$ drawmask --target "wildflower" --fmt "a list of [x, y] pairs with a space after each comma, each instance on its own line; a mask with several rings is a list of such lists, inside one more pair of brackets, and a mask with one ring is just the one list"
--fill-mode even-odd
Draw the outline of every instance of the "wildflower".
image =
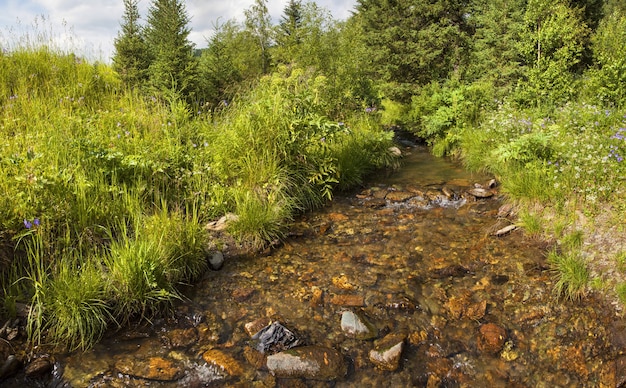
[[23, 222], [26, 229], [31, 229], [33, 225], [29, 220], [25, 219], [24, 220]]
[[35, 226], [39, 226], [40, 224], [40, 220], [37, 218], [36, 217], [33, 221], [33, 225]]

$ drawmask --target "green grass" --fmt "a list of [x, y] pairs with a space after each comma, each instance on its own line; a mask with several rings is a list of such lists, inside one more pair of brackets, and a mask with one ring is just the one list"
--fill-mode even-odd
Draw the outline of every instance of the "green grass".
[[626, 283], [621, 283], [617, 285], [615, 290], [617, 294], [619, 301], [623, 304], [621, 305], [626, 305]]
[[[241, 244], [257, 250], [283, 237], [294, 214], [322, 205], [339, 188], [347, 188], [361, 182], [361, 177], [374, 169], [392, 166], [395, 162], [388, 150], [392, 140], [374, 118], [342, 111], [342, 124], [330, 118], [323, 92], [327, 79], [297, 68], [280, 68], [216, 113], [197, 112], [177, 98], [157, 98], [124, 88], [111, 67], [37, 45], [29, 45], [0, 54], [0, 187], [0, 235], [16, 253], [14, 262], [2, 262], [0, 268], [4, 308], [9, 314], [17, 301], [31, 305], [28, 327], [30, 341], [39, 344], [49, 342], [75, 349], [86, 349], [97, 341], [109, 325], [125, 324], [135, 319], [149, 319], [182, 297], [178, 286], [194, 282], [206, 269], [206, 247], [221, 243], [212, 241], [202, 225], [229, 212], [239, 216], [228, 230]], [[41, 224], [37, 228], [24, 228], [36, 218]]]
[[577, 301], [583, 298], [587, 293], [587, 288], [589, 280], [589, 273], [584, 259], [575, 253], [560, 254], [553, 250], [548, 253], [548, 261], [551, 265], [553, 269], [555, 279], [554, 292], [557, 297], [562, 297], [571, 301]]

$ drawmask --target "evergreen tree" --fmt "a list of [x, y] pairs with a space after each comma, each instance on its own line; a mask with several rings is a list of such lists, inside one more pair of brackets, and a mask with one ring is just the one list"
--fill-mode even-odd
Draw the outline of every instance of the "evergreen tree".
[[301, 33], [302, 21], [302, 3], [298, 0], [290, 0], [285, 8], [276, 32], [276, 52], [274, 56], [279, 62], [288, 63], [294, 59], [294, 52], [302, 41]]
[[255, 0], [255, 3], [248, 9], [244, 11], [245, 17], [246, 18], [245, 23], [247, 31], [256, 42], [259, 54], [259, 59], [261, 74], [266, 74], [269, 72], [270, 60], [270, 54], [269, 50], [272, 43], [272, 27], [271, 20], [267, 6], [267, 0]]
[[200, 59], [200, 78], [202, 94], [210, 106], [216, 106], [222, 101], [227, 101], [231, 100], [239, 83], [243, 80], [242, 69], [245, 65], [240, 61], [241, 47], [239, 39], [241, 32], [236, 23], [232, 20], [221, 25], [215, 25], [215, 32], [208, 42], [208, 47], [202, 53]]
[[469, 29], [465, 19], [467, 8], [467, 0], [434, 0], [425, 2], [421, 0], [357, 0], [357, 16], [363, 19], [364, 35], [370, 50], [369, 54], [373, 60], [373, 69], [383, 81], [388, 83], [387, 95], [405, 103], [416, 90], [434, 80], [446, 78], [463, 64], [467, 50]]
[[115, 52], [113, 59], [113, 68], [120, 76], [123, 82], [128, 86], [133, 87], [142, 85], [147, 79], [147, 71], [149, 64], [149, 59], [147, 55], [147, 48], [142, 29], [139, 23], [140, 16], [138, 11], [137, 0], [124, 0], [125, 11], [123, 17], [123, 21], [121, 25], [121, 30], [114, 42]]
[[527, 0], [475, 0], [471, 6], [469, 20], [474, 31], [472, 39], [473, 45], [466, 75], [470, 81], [477, 81], [486, 82], [494, 87], [496, 95], [500, 97], [507, 94], [516, 83], [521, 74], [521, 60], [517, 45], [524, 27], [524, 11]]
[[197, 60], [194, 56], [194, 45], [187, 39], [190, 32], [188, 27], [189, 19], [182, 1], [178, 0], [154, 0], [149, 12], [146, 39], [151, 57], [149, 71], [150, 85], [160, 92], [169, 92], [173, 91], [188, 100], [192, 99], [196, 91], [197, 71]]

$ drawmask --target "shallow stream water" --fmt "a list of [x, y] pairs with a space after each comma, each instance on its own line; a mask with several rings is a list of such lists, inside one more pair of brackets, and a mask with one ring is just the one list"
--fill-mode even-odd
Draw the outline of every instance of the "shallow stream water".
[[[363, 189], [340, 196], [324, 208], [297, 218], [285, 243], [263, 255], [228, 257], [222, 270], [210, 272], [188, 292], [189, 300], [179, 305], [172, 316], [113, 334], [89, 352], [55, 356], [54, 379], [45, 385], [84, 387], [202, 387], [206, 386], [305, 387], [556, 387], [614, 387], [624, 383], [624, 325], [611, 308], [591, 294], [581, 302], [560, 301], [553, 298], [554, 277], [545, 260], [546, 244], [527, 237], [518, 229], [497, 238], [493, 232], [510, 223], [500, 209], [503, 203], [496, 186], [493, 197], [479, 199], [466, 193], [477, 183], [486, 185], [491, 177], [471, 174], [451, 161], [432, 157], [425, 148], [412, 148], [401, 169], [387, 177], [371, 177]], [[331, 381], [277, 378], [268, 371], [263, 357], [256, 349], [245, 324], [277, 321], [295, 333], [301, 344], [335, 349], [346, 362], [346, 374]], [[370, 360], [369, 354], [381, 338], [400, 333], [404, 339], [401, 356], [396, 370], [383, 371]], [[341, 329], [342, 312], [353, 311], [368, 319], [378, 331], [375, 338], [364, 340], [353, 338]]]

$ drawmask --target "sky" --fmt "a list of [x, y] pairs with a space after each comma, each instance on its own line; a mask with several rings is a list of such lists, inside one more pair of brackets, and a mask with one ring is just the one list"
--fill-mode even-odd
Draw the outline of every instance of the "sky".
[[[114, 50], [113, 46], [114, 40], [118, 33], [124, 10], [123, 0], [0, 0], [0, 45], [4, 49], [23, 46], [23, 43], [52, 42], [56, 47], [71, 51], [94, 60], [109, 62]], [[249, 8], [255, 0], [185, 0], [185, 7], [191, 20], [189, 26], [191, 30], [189, 40], [195, 44], [197, 48], [207, 47], [207, 39], [211, 37], [216, 22], [222, 23], [231, 19], [244, 21], [244, 10]], [[329, 10], [334, 19], [342, 20], [349, 17], [355, 6], [357, 0], [315, 0], [318, 5]], [[289, 0], [268, 0], [268, 9], [273, 20], [278, 20]], [[142, 23], [146, 20], [151, 0], [139, 0], [138, 4]]]

